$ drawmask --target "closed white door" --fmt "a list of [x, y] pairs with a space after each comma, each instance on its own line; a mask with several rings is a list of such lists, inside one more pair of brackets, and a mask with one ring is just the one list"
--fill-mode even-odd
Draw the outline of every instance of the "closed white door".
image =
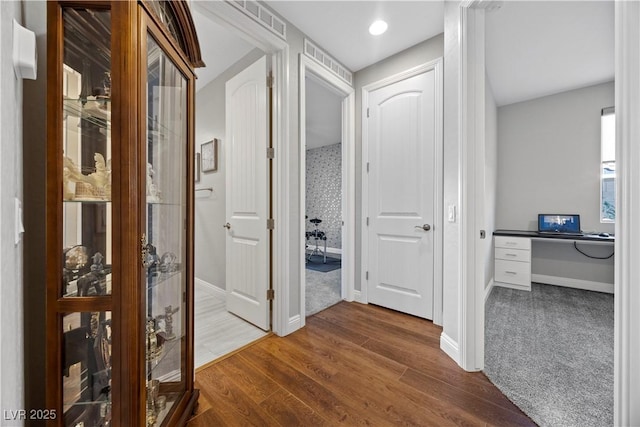
[[369, 178], [368, 211], [369, 221], [368, 302], [427, 319], [433, 319], [433, 293], [435, 193], [436, 104], [436, 72], [432, 70], [370, 92], [368, 110]]
[[269, 188], [267, 150], [268, 138], [268, 102], [266, 82], [267, 74], [267, 59], [263, 57], [226, 83], [226, 138], [225, 149], [226, 183], [226, 280], [227, 310], [265, 330], [269, 330], [269, 306], [267, 296], [269, 274], [268, 249], [269, 245], [267, 228]]

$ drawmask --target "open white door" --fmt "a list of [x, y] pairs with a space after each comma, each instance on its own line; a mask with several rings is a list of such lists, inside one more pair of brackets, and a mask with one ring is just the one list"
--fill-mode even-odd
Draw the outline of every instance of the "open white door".
[[369, 181], [368, 223], [369, 256], [368, 261], [368, 302], [428, 319], [433, 319], [434, 249], [434, 231], [436, 186], [435, 162], [437, 126], [436, 103], [438, 99], [435, 70], [428, 71], [370, 92], [368, 107]]
[[267, 296], [269, 282], [269, 236], [267, 227], [269, 194], [269, 185], [267, 151], [269, 130], [268, 125], [267, 64], [265, 56], [226, 82], [226, 143], [225, 147], [226, 183], [226, 267], [227, 310], [264, 330], [269, 330], [269, 306]]

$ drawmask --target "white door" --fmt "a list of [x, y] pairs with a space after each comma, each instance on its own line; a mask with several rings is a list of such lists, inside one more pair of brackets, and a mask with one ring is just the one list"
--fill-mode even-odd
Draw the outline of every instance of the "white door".
[[368, 139], [369, 149], [369, 178], [368, 213], [369, 219], [368, 302], [428, 319], [433, 319], [433, 292], [435, 192], [436, 112], [436, 84], [435, 71], [431, 70], [370, 92], [369, 97]]
[[269, 271], [268, 255], [269, 239], [267, 227], [269, 191], [267, 149], [268, 141], [267, 66], [266, 57], [262, 58], [226, 82], [226, 135], [225, 154], [226, 176], [226, 280], [227, 310], [265, 330], [269, 330], [269, 306], [267, 298]]

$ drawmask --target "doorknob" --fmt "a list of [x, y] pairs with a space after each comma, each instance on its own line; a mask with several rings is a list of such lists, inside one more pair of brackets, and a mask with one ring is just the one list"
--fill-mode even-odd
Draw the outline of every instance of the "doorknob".
[[431, 228], [432, 227], [428, 224], [425, 224], [421, 226], [415, 226], [415, 228], [417, 228], [421, 229], [425, 231], [429, 231]]
[[225, 228], [229, 230], [230, 228], [231, 230], [231, 226], [230, 223], [227, 222], [224, 226], [223, 224], [223, 228]]

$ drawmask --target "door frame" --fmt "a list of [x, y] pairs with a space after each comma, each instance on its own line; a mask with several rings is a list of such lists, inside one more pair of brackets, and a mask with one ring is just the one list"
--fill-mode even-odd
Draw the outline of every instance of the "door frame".
[[432, 229], [434, 236], [433, 308], [433, 323], [441, 326], [443, 315], [443, 219], [443, 205], [444, 191], [443, 182], [444, 150], [443, 127], [443, 57], [436, 59], [366, 85], [362, 89], [362, 161], [361, 172], [362, 188], [361, 249], [361, 279], [360, 290], [357, 300], [362, 303], [368, 304], [368, 284], [367, 275], [369, 259], [369, 250], [368, 227], [366, 220], [369, 214], [368, 204], [369, 178], [367, 171], [367, 165], [369, 161], [369, 140], [366, 111], [369, 100], [369, 93], [373, 91], [432, 70], [435, 71], [436, 91], [436, 120], [435, 169], [434, 192], [435, 196], [434, 210], [435, 214]]
[[342, 97], [342, 218], [344, 224], [342, 228], [342, 242], [341, 295], [344, 300], [353, 301], [355, 288], [355, 158], [355, 89], [334, 75], [322, 66], [301, 53], [299, 57], [299, 105], [300, 117], [299, 121], [300, 155], [299, 164], [300, 192], [299, 196], [300, 204], [300, 242], [298, 248], [300, 267], [300, 327], [305, 326], [306, 310], [305, 306], [306, 296], [305, 240], [306, 224], [305, 220], [306, 202], [306, 92], [305, 78], [308, 75]]
[[[640, 148], [636, 142], [640, 137], [640, 125], [632, 118], [640, 115], [640, 85], [638, 81], [640, 69], [640, 2], [615, 2], [615, 81], [616, 137], [617, 179], [616, 184], [617, 204], [614, 293], [616, 297], [614, 311], [614, 425], [634, 425], [640, 421], [640, 409], [636, 403], [640, 400], [640, 365], [637, 361], [640, 354], [639, 312], [632, 309], [640, 304], [640, 289], [636, 286], [640, 279], [640, 266], [636, 261], [640, 255], [640, 227], [635, 226], [633, 219], [640, 216], [640, 204], [637, 197], [640, 192]], [[484, 114], [484, 103], [478, 102], [478, 85], [484, 87], [485, 75], [483, 52], [484, 38], [474, 46], [472, 41], [484, 23], [482, 19], [476, 20], [476, 14], [483, 15], [482, 0], [464, 0], [458, 4], [457, 22], [459, 30], [460, 92], [457, 103], [460, 114], [457, 121], [460, 134], [459, 166], [463, 167], [475, 161], [474, 147], [478, 136], [473, 119], [475, 113]], [[480, 342], [484, 345], [484, 323], [479, 322], [485, 311], [476, 309], [484, 306], [484, 283], [473, 280], [461, 280], [456, 316], [460, 324], [459, 353], [461, 360], [455, 360], [466, 370], [483, 369], [483, 361], [478, 360]], [[475, 237], [479, 230], [474, 216], [466, 220], [470, 227], [461, 229], [461, 252], [474, 246]], [[473, 190], [473, 174], [459, 177], [463, 201], [470, 202], [463, 196]], [[461, 263], [462, 277], [478, 277], [475, 266], [462, 256]], [[460, 209], [461, 215], [470, 216], [466, 209]]]
[[290, 132], [289, 69], [289, 45], [286, 40], [278, 36], [227, 2], [215, 1], [213, 2], [192, 2], [193, 7], [226, 28], [231, 32], [259, 48], [271, 59], [271, 71], [273, 75], [272, 101], [270, 107], [272, 112], [271, 133], [275, 154], [273, 166], [271, 203], [275, 225], [272, 236], [272, 248], [270, 252], [271, 266], [271, 287], [275, 294], [271, 312], [272, 332], [283, 337], [298, 327], [289, 323], [291, 277], [289, 273], [290, 265], [290, 228], [286, 225], [291, 223], [289, 192], [291, 172]]

